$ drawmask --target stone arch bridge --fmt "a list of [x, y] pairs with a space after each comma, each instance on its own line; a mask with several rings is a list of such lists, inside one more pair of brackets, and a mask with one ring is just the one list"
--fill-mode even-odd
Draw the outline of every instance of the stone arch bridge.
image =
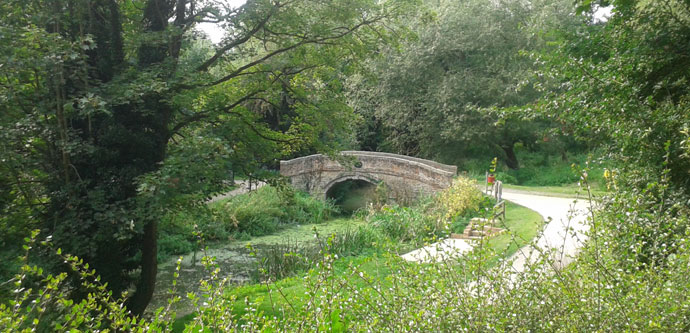
[[321, 154], [316, 154], [280, 162], [280, 172], [282, 176], [288, 177], [295, 188], [306, 191], [316, 196], [325, 196], [334, 185], [349, 180], [363, 180], [373, 184], [384, 183], [389, 189], [390, 198], [396, 200], [412, 200], [423, 194], [430, 194], [449, 187], [457, 171], [457, 167], [438, 163], [433, 161], [396, 154], [360, 151], [343, 151], [338, 158], [333, 159]]

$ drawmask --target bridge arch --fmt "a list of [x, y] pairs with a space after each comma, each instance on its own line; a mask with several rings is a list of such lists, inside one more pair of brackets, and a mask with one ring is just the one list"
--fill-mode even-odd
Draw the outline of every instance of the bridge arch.
[[344, 175], [341, 177], [331, 180], [328, 184], [324, 185], [323, 192], [325, 198], [329, 191], [336, 185], [340, 183], [352, 180], [359, 180], [367, 182], [375, 186], [379, 184], [381, 180], [376, 178], [365, 175], [359, 174], [352, 174], [348, 175]]
[[407, 200], [414, 199], [423, 194], [429, 194], [450, 186], [458, 167], [438, 163], [433, 161], [395, 154], [360, 151], [345, 151], [333, 159], [321, 154], [316, 154], [280, 162], [281, 175], [288, 177], [295, 188], [306, 191], [316, 196], [325, 196], [329, 189], [336, 184], [344, 181], [357, 179], [376, 184], [383, 182], [389, 187], [391, 200]]

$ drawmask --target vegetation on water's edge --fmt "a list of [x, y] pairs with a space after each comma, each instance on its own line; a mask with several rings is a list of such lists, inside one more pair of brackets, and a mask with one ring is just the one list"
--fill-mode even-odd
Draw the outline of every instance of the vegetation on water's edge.
[[[257, 306], [257, 310], [263, 312], [266, 316], [279, 318], [289, 311], [288, 306], [301, 307], [311, 298], [304, 297], [307, 288], [304, 284], [304, 276], [296, 276], [278, 280], [269, 284], [261, 283], [238, 287], [227, 290], [225, 296], [235, 300], [232, 306], [234, 314], [239, 315], [243, 314], [247, 311], [246, 300]], [[358, 276], [352, 274], [352, 267], [385, 285], [388, 276], [394, 272], [399, 271], [402, 265], [426, 265], [415, 263], [405, 263], [396, 256], [414, 248], [397, 242], [390, 238], [380, 237], [377, 244], [371, 244], [361, 245], [369, 249], [356, 256], [339, 256], [334, 262], [335, 267], [333, 278], [340, 279], [347, 279], [351, 285], [357, 288], [366, 288], [367, 283]], [[528, 209], [508, 202], [507, 211], [507, 218], [503, 227], [509, 231], [488, 240], [488, 246], [496, 252], [495, 256], [485, 259], [494, 265], [502, 258], [506, 258], [513, 254], [517, 249], [531, 242], [543, 225], [543, 218], [537, 213]], [[195, 314], [189, 314], [175, 323], [176, 327], [181, 328], [184, 323], [191, 321]], [[358, 297], [351, 291], [343, 291], [351, 297]], [[486, 268], [494, 267], [489, 264]]]
[[298, 244], [305, 243], [309, 243], [313, 242], [316, 234], [323, 236], [340, 233], [353, 229], [355, 230], [366, 223], [363, 219], [346, 217], [337, 217], [318, 224], [308, 225], [296, 225], [290, 226], [276, 233], [264, 236], [254, 237], [248, 240], [239, 243], [244, 246], [249, 245], [274, 245], [283, 243], [287, 240]]
[[161, 259], [165, 259], [171, 256], [185, 254], [202, 248], [210, 243], [219, 242], [225, 243], [229, 241], [246, 241], [254, 237], [272, 234], [289, 226], [316, 224], [322, 223], [338, 213], [338, 208], [332, 202], [315, 199], [306, 194], [285, 187], [263, 186], [257, 190], [246, 194], [211, 203], [207, 205], [199, 205], [186, 210], [169, 214], [161, 221], [161, 234], [159, 242], [159, 251]]
[[[313, 265], [323, 259], [325, 248], [332, 255], [357, 261], [358, 256], [367, 261], [370, 256], [376, 257], [382, 254], [409, 250], [447, 233], [448, 227], [454, 220], [472, 214], [481, 213], [479, 201], [483, 200], [474, 182], [467, 179], [460, 178], [455, 181], [452, 187], [442, 192], [434, 198], [426, 198], [416, 207], [385, 206], [378, 208], [371, 206], [368, 212], [361, 212], [357, 215], [362, 219], [358, 226], [348, 225], [345, 229], [343, 224], [350, 221], [342, 219], [331, 223], [327, 222], [323, 231], [338, 230], [328, 235], [317, 236], [317, 242], [310, 241], [303, 235], [291, 245], [283, 243], [276, 244], [276, 235], [256, 237], [257, 245], [273, 243], [269, 247], [261, 248], [257, 256], [261, 275], [259, 281], [281, 280], [289, 276], [306, 272], [310, 274], [318, 271], [319, 266]], [[225, 208], [233, 201], [259, 200], [268, 193], [272, 198], [276, 190], [266, 186], [266, 191], [246, 194], [230, 200], [226, 203], [213, 204], [211, 208]], [[271, 216], [277, 207], [267, 206], [262, 212]], [[389, 272], [390, 268], [371, 266], [372, 272], [382, 270]], [[292, 234], [297, 233], [300, 226], [292, 223]], [[312, 210], [318, 211], [321, 205], [310, 205]], [[179, 265], [178, 270], [174, 275], [175, 281], [179, 276]], [[169, 288], [178, 289], [177, 284], [173, 283]], [[281, 201], [274, 201], [273, 205], [282, 205]], [[283, 235], [290, 234], [290, 230], [284, 230]], [[313, 224], [314, 230], [322, 226]], [[382, 279], [387, 274], [378, 273]], [[285, 289], [287, 293], [290, 288], [286, 285]], [[304, 296], [296, 293], [295, 297]], [[201, 289], [206, 285], [202, 282]]]

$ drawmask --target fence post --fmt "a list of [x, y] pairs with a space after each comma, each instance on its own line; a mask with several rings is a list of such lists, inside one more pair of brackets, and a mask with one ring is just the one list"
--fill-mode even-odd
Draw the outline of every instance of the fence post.
[[484, 184], [485, 188], [484, 193], [488, 194], [488, 172], [485, 171], [485, 179]]
[[496, 181], [496, 186], [495, 197], [497, 201], [501, 201], [502, 199], [502, 191], [503, 185], [501, 181]]

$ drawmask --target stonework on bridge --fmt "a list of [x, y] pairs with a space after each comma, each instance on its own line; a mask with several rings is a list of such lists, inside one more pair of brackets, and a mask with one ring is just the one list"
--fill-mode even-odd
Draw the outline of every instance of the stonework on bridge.
[[389, 188], [390, 198], [396, 200], [409, 200], [417, 198], [421, 195], [430, 194], [449, 187], [457, 171], [457, 167], [438, 163], [433, 161], [401, 155], [387, 153], [358, 151], [343, 151], [339, 162], [321, 154], [307, 156], [280, 162], [280, 174], [291, 179], [292, 184], [295, 188], [306, 191], [315, 196], [325, 196], [335, 184], [349, 180], [362, 180], [375, 184], [382, 182]]

